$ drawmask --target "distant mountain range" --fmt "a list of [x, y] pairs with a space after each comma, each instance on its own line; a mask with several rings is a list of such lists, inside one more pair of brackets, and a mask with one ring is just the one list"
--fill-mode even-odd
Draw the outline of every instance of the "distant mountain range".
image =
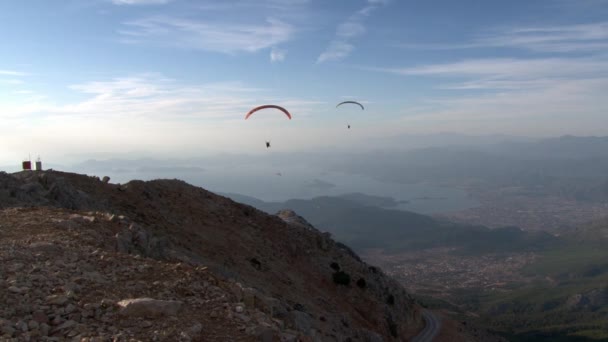
[[540, 250], [559, 243], [561, 239], [544, 232], [527, 232], [515, 227], [506, 227], [497, 229], [446, 222], [427, 216], [410, 212], [383, 208], [393, 204], [390, 199], [362, 194], [350, 194], [339, 197], [319, 197], [308, 200], [294, 199], [283, 202], [265, 202], [252, 197], [235, 194], [222, 194], [234, 200], [253, 206], [268, 213], [273, 213], [286, 208], [294, 210], [317, 228], [329, 232], [342, 242], [358, 250], [369, 248], [382, 248], [390, 252], [398, 252], [402, 250], [413, 250], [437, 247], [454, 247], [465, 253], [510, 252], [517, 251]]

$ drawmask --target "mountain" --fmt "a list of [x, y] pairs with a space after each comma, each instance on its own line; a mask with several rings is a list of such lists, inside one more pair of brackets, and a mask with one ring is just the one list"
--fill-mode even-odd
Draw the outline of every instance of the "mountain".
[[[122, 185], [108, 184], [91, 177], [57, 172], [26, 173], [2, 176], [2, 206], [32, 207], [28, 209], [6, 209], [3, 224], [23, 253], [23, 258], [36, 258], [32, 253], [40, 251], [46, 259], [58, 254], [58, 248], [45, 247], [52, 241], [64, 247], [66, 270], [60, 281], [78, 284], [78, 296], [48, 308], [35, 303], [45, 300], [43, 291], [35, 290], [38, 271], [8, 281], [17, 288], [1, 299], [7, 304], [20, 299], [25, 291], [31, 295], [21, 303], [39, 308], [50, 320], [50, 334], [68, 322], [70, 326], [55, 332], [73, 334], [75, 327], [91, 334], [91, 326], [95, 323], [104, 327], [104, 335], [113, 333], [109, 322], [119, 318], [119, 311], [105, 310], [98, 319], [85, 314], [84, 298], [95, 307], [104, 299], [113, 305], [134, 296], [181, 302], [183, 313], [192, 326], [205, 325], [217, 315], [226, 322], [227, 337], [233, 329], [227, 327], [242, 325], [244, 329], [235, 329], [234, 339], [257, 334], [306, 336], [337, 340], [382, 337], [389, 340], [415, 333], [421, 324], [416, 306], [407, 293], [395, 282], [346, 253], [330, 239], [311, 227], [305, 229], [286, 223], [278, 217], [264, 214], [256, 210], [176, 180], [135, 181]], [[352, 283], [336, 284], [332, 279], [332, 263], [338, 264], [343, 275], [352, 277]], [[76, 278], [87, 272], [94, 272], [116, 288]], [[27, 322], [28, 310], [5, 311], [0, 316]], [[129, 258], [129, 253], [164, 261], [158, 266], [146, 258], [141, 264]], [[90, 260], [92, 255], [115, 260], [111, 262], [80, 264], [78, 260]], [[28, 235], [20, 238], [19, 222], [36, 222], [26, 230]], [[183, 326], [171, 323], [173, 339], [177, 339]], [[20, 264], [13, 261], [2, 273], [13, 274]], [[152, 338], [146, 331], [134, 329], [133, 333], [144, 339]], [[65, 296], [70, 291], [57, 288], [57, 296]], [[393, 305], [385, 304], [389, 295], [396, 299]], [[170, 269], [176, 267], [179, 273], [171, 275]], [[95, 291], [101, 291], [102, 298], [95, 298]], [[158, 289], [146, 285], [159, 282]], [[33, 267], [46, 268], [42, 261]], [[80, 319], [71, 316], [75, 312], [82, 314]], [[159, 320], [150, 320], [152, 325], [161, 324]], [[354, 285], [361, 279], [365, 286]], [[44, 271], [47, 280], [53, 276]], [[268, 332], [260, 331], [266, 324]], [[197, 271], [208, 267], [208, 272]], [[206, 294], [197, 298], [199, 292]]]
[[[283, 211], [276, 217], [178, 180], [133, 181], [122, 185], [105, 182], [96, 177], [52, 171], [9, 174], [0, 173], [0, 211], [3, 219], [0, 226], [0, 288], [0, 337], [23, 340], [80, 338], [203, 341], [247, 341], [252, 340], [393, 341], [407, 339], [423, 329], [420, 308], [402, 286], [379, 269], [366, 264], [349, 248], [316, 229], [292, 211]], [[454, 327], [453, 338], [463, 340], [472, 337]]]
[[[329, 232], [338, 240], [360, 251], [370, 248], [381, 248], [394, 253], [404, 250], [419, 250], [436, 247], [453, 247], [464, 253], [508, 252], [541, 250], [561, 243], [559, 238], [544, 232], [527, 232], [515, 227], [507, 227], [492, 229], [486, 227], [451, 223], [420, 214], [399, 210], [388, 209], [365, 204], [386, 204], [386, 200], [378, 201], [378, 197], [368, 197], [364, 195], [350, 195], [335, 197], [319, 197], [308, 200], [294, 199], [279, 203], [273, 202], [266, 202], [247, 196], [227, 194], [232, 198], [267, 212], [275, 212], [284, 208], [291, 208], [321, 230]], [[356, 200], [345, 199], [354, 197]]]
[[593, 136], [583, 137], [567, 135], [559, 137], [542, 139], [534, 142], [506, 142], [501, 144], [497, 144], [491, 147], [495, 152], [506, 154], [523, 159], [571, 159], [608, 158], [608, 137], [599, 137]]

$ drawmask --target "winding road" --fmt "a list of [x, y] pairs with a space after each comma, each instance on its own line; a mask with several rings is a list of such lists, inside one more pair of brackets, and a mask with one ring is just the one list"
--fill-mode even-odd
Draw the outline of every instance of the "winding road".
[[422, 315], [425, 321], [425, 327], [418, 335], [411, 339], [411, 342], [432, 342], [439, 333], [441, 329], [441, 322], [440, 318], [428, 310], [423, 310]]

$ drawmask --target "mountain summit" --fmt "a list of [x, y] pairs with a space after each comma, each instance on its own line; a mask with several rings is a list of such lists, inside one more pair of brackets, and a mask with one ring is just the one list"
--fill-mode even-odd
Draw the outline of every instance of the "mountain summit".
[[[378, 268], [366, 264], [347, 246], [332, 239], [329, 233], [322, 233], [293, 211], [287, 209], [271, 215], [178, 180], [132, 181], [126, 184], [112, 184], [97, 177], [53, 171], [0, 173], [0, 289], [0, 337], [20, 340], [137, 341], [404, 341], [417, 335], [424, 327], [421, 309], [403, 287]], [[478, 339], [448, 321], [457, 337], [451, 333], [449, 340]]]

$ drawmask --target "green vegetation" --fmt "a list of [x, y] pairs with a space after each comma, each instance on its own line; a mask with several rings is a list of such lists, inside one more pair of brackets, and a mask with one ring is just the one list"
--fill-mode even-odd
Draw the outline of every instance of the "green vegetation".
[[[599, 267], [608, 273], [608, 248], [597, 248], [586, 244], [572, 243], [564, 248], [548, 250], [541, 254], [541, 258], [535, 263], [525, 268], [524, 273], [528, 275], [543, 275], [555, 277], [559, 277], [571, 275], [580, 277], [593, 268]], [[602, 273], [601, 269], [598, 273]]]
[[340, 267], [338, 263], [334, 262], [333, 261], [330, 265], [330, 266], [333, 270], [338, 271], [340, 270]]
[[335, 284], [347, 286], [349, 285], [351, 280], [350, 275], [342, 271], [338, 271], [333, 274], [333, 280]]
[[391, 317], [389, 317], [387, 318], [387, 322], [389, 329], [389, 330], [392, 336], [393, 337], [397, 338], [398, 336], [398, 327]]
[[395, 299], [393, 295], [391, 293], [387, 298], [386, 303], [390, 305], [394, 305], [395, 303]]
[[608, 250], [594, 248], [576, 243], [572, 243], [562, 248], [554, 249], [541, 253], [538, 260], [524, 269], [522, 273], [537, 281], [512, 288], [508, 292], [488, 291], [470, 289], [451, 296], [466, 310], [478, 312], [482, 324], [504, 335], [511, 341], [593, 341], [608, 340]]

